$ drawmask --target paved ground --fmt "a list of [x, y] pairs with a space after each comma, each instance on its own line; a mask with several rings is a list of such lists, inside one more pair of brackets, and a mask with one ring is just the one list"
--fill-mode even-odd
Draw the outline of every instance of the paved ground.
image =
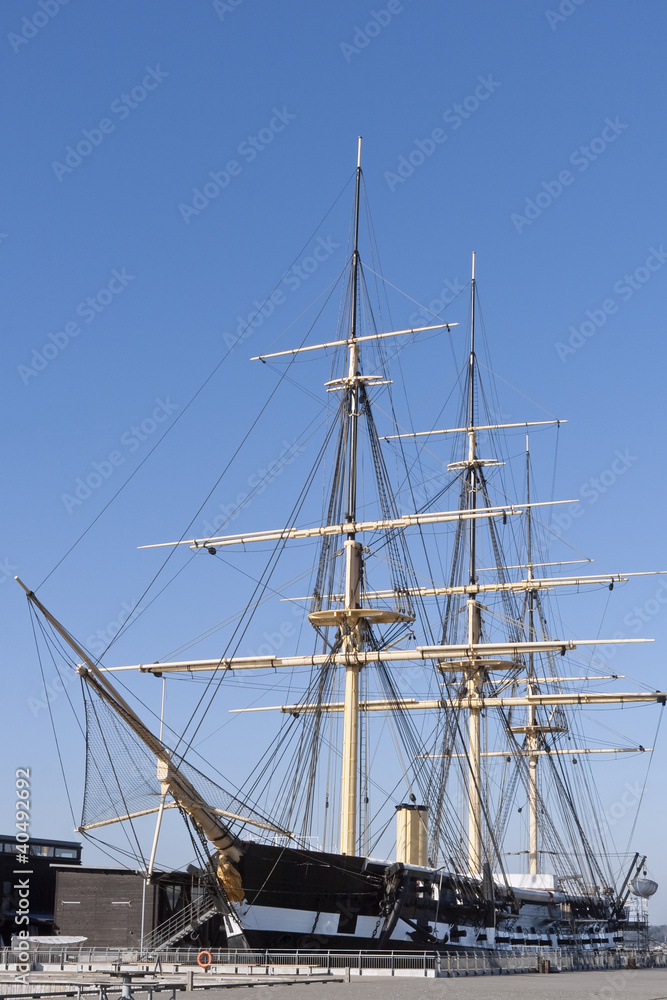
[[[487, 976], [445, 979], [373, 977], [353, 977], [350, 983], [275, 985], [258, 984], [254, 989], [264, 990], [264, 1000], [420, 1000], [441, 997], [445, 1000], [541, 1000], [667, 1000], [667, 969], [569, 973], [545, 975]], [[238, 991], [209, 989], [192, 993], [179, 993], [176, 997], [196, 1000], [234, 1000]]]

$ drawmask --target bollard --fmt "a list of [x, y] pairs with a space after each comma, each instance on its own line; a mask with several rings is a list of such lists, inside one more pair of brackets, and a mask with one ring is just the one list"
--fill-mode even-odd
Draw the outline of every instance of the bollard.
[[346, 983], [350, 983], [351, 981], [351, 970], [349, 966], [347, 966], [344, 970], [344, 982]]
[[190, 969], [186, 971], [186, 991], [192, 992], [194, 985], [194, 970]]

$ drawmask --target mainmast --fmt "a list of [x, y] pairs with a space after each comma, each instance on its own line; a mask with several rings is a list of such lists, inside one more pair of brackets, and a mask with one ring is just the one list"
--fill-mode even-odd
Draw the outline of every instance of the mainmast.
[[[356, 538], [356, 531], [347, 532], [345, 544], [345, 567], [344, 620], [340, 625], [343, 650], [345, 654], [345, 685], [343, 727], [340, 849], [342, 854], [352, 855], [356, 854], [359, 726], [359, 686], [360, 666], [355, 653], [361, 650], [363, 621], [352, 613], [360, 607], [361, 545]], [[356, 341], [359, 257], [358, 245], [361, 173], [361, 137], [359, 137], [356, 176], [354, 238], [351, 279], [351, 318], [348, 350], [347, 403], [349, 438], [347, 479], [348, 487], [346, 522], [352, 524], [356, 523], [357, 457], [359, 405], [359, 348]]]
[[[480, 605], [474, 593], [467, 600], [467, 628], [468, 656], [464, 674], [465, 687], [470, 698], [468, 734], [469, 773], [468, 778], [469, 813], [468, 822], [468, 857], [470, 872], [474, 874], [481, 872], [482, 860], [482, 837], [481, 736], [481, 709], [472, 703], [478, 701], [483, 689], [483, 675], [476, 660], [476, 646], [480, 643], [481, 627]], [[472, 256], [470, 350], [468, 368], [468, 414], [467, 499], [467, 510], [475, 511], [477, 504], [477, 466], [475, 416], [475, 295], [476, 291], [475, 272], [475, 252]], [[477, 575], [476, 552], [477, 518], [471, 517], [469, 521], [469, 586], [474, 587]]]

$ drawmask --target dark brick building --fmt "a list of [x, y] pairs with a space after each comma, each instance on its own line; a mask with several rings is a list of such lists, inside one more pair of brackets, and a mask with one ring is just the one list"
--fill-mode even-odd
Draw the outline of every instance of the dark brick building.
[[[14, 836], [0, 836], [0, 878], [2, 889], [0, 900], [0, 935], [3, 945], [10, 946], [11, 936], [21, 928], [33, 935], [46, 935], [54, 933], [55, 925], [56, 866], [79, 867], [81, 858], [81, 843], [31, 838], [29, 842], [29, 864], [17, 864], [16, 840]], [[15, 924], [18, 902], [15, 884], [19, 878], [29, 879], [29, 907], [30, 922], [27, 927], [23, 924], [20, 928]]]
[[[86, 946], [99, 947], [139, 947], [141, 939], [142, 911], [144, 891], [144, 880], [137, 872], [118, 869], [80, 867], [74, 872], [64, 868], [58, 870], [55, 897], [55, 922], [62, 935], [81, 935], [87, 937]], [[146, 886], [145, 910], [145, 930], [150, 931], [153, 926], [157, 885]]]
[[[186, 910], [206, 892], [201, 872], [154, 872], [150, 884], [146, 885], [142, 872], [113, 868], [79, 867], [75, 868], [58, 868], [55, 899], [55, 920], [59, 934], [86, 936], [86, 947], [140, 948], [143, 910], [144, 905], [144, 934], [148, 935], [152, 930], [182, 911]], [[226, 940], [220, 917], [216, 914], [190, 932], [186, 931], [178, 942], [179, 947], [225, 946]]]

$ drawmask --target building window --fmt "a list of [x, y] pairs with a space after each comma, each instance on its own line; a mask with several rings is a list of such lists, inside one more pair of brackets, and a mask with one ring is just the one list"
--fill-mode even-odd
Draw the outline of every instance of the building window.
[[54, 857], [54, 847], [42, 844], [31, 843], [31, 855], [41, 857]]

